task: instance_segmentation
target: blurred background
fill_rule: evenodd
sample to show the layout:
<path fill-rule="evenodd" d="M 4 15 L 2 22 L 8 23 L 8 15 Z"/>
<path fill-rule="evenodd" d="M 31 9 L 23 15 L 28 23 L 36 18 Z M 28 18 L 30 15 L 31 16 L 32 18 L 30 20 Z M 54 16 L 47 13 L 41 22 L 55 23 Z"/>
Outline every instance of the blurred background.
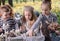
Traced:
<path fill-rule="evenodd" d="M 34 9 L 40 13 L 41 11 L 41 7 L 40 9 L 42 0 L 5 0 L 5 4 L 9 4 L 8 3 L 11 5 L 14 12 L 14 13 L 17 12 L 21 14 L 22 15 L 23 14 L 23 10 L 24 6 L 29 5 L 34 7 Z M 58 19 L 58 23 L 60 23 L 60 0 L 52 0 L 52 11 L 51 9 L 52 12 L 57 14 Z"/>

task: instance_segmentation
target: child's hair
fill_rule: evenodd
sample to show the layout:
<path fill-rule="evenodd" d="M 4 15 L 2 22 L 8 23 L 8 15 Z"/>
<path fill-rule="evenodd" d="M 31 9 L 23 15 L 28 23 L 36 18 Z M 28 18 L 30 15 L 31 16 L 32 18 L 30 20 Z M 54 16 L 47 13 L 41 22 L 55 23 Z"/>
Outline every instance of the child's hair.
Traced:
<path fill-rule="evenodd" d="M 51 2 L 51 0 L 42 0 L 42 2 Z"/>
<path fill-rule="evenodd" d="M 49 7 L 51 11 L 51 0 L 43 0 L 41 6 L 43 4 L 47 4 Z"/>
<path fill-rule="evenodd" d="M 5 9 L 4 13 L 5 12 L 9 12 L 6 14 L 9 14 L 12 18 L 13 16 L 13 11 L 10 5 L 4 5 L 0 7 L 2 8 L 0 9 Z"/>
<path fill-rule="evenodd" d="M 0 6 L 0 18 L 2 15 L 2 11 Z"/>
<path fill-rule="evenodd" d="M 32 22 L 32 20 L 36 20 L 36 17 L 34 13 L 34 8 L 30 6 L 26 6 L 24 7 L 23 16 L 22 21 L 25 22 L 26 22 L 25 15 L 24 17 L 24 12 L 25 10 L 30 11 L 32 15 L 31 20 Z"/>

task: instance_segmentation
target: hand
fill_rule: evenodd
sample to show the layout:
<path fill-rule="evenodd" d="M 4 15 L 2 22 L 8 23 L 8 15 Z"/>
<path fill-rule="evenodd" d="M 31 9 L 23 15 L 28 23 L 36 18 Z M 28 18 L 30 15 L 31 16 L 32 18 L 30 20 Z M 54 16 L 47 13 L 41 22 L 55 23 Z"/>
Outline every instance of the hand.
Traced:
<path fill-rule="evenodd" d="M 56 34 L 60 35 L 60 31 L 56 30 L 56 32 L 55 30 Z"/>
<path fill-rule="evenodd" d="M 55 28 L 53 24 L 51 23 L 48 27 L 49 30 L 55 30 Z"/>
<path fill-rule="evenodd" d="M 56 29 L 58 27 L 58 23 L 54 22 L 56 23 L 53 23 L 53 25 Z"/>
<path fill-rule="evenodd" d="M 29 37 L 32 37 L 33 35 L 32 36 L 33 32 L 31 30 L 29 33 Z"/>
<path fill-rule="evenodd" d="M 29 32 L 28 30 L 26 34 L 30 37 L 34 36 L 33 35 L 33 31 L 31 30 L 29 30 Z"/>
<path fill-rule="evenodd" d="M 44 21 L 48 24 L 51 24 L 47 21 Z"/>
<path fill-rule="evenodd" d="M 20 26 L 20 31 L 25 31 L 26 27 L 24 26 Z"/>

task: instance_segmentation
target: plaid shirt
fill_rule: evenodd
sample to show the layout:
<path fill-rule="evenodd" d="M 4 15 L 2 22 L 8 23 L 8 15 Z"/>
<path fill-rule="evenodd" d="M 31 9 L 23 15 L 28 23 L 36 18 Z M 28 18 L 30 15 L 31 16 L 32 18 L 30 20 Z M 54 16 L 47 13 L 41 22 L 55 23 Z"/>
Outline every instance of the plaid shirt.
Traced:
<path fill-rule="evenodd" d="M 46 21 L 50 22 L 48 23 L 57 22 L 57 18 L 56 15 L 52 14 L 51 14 L 48 16 L 42 15 L 44 14 L 40 14 L 40 15 L 36 21 L 31 28 L 33 31 L 39 27 L 37 26 L 40 26 L 42 22 L 42 31 L 45 36 L 49 36 L 49 30 L 47 29 L 48 25 L 46 22 Z"/>

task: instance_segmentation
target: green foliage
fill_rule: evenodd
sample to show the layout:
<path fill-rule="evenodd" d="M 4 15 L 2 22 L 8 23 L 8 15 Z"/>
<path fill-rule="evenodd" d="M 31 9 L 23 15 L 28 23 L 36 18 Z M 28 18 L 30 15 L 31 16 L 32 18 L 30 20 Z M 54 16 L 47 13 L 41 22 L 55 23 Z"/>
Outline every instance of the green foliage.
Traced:
<path fill-rule="evenodd" d="M 43 1 L 39 0 L 34 0 L 36 2 L 33 2 L 33 0 L 20 0 L 21 1 L 18 0 L 18 3 L 16 3 L 16 0 L 13 0 L 14 6 L 13 8 L 14 12 L 20 12 L 22 15 L 22 13 L 24 6 L 29 5 L 34 7 L 34 9 L 40 12 L 41 12 L 41 7 L 40 9 L 41 6 L 41 2 Z M 56 13 L 58 18 L 58 23 L 60 23 L 60 0 L 52 0 L 52 12 Z M 7 3 L 7 0 L 6 1 Z M 25 2 L 26 2 L 26 3 L 25 4 Z"/>

